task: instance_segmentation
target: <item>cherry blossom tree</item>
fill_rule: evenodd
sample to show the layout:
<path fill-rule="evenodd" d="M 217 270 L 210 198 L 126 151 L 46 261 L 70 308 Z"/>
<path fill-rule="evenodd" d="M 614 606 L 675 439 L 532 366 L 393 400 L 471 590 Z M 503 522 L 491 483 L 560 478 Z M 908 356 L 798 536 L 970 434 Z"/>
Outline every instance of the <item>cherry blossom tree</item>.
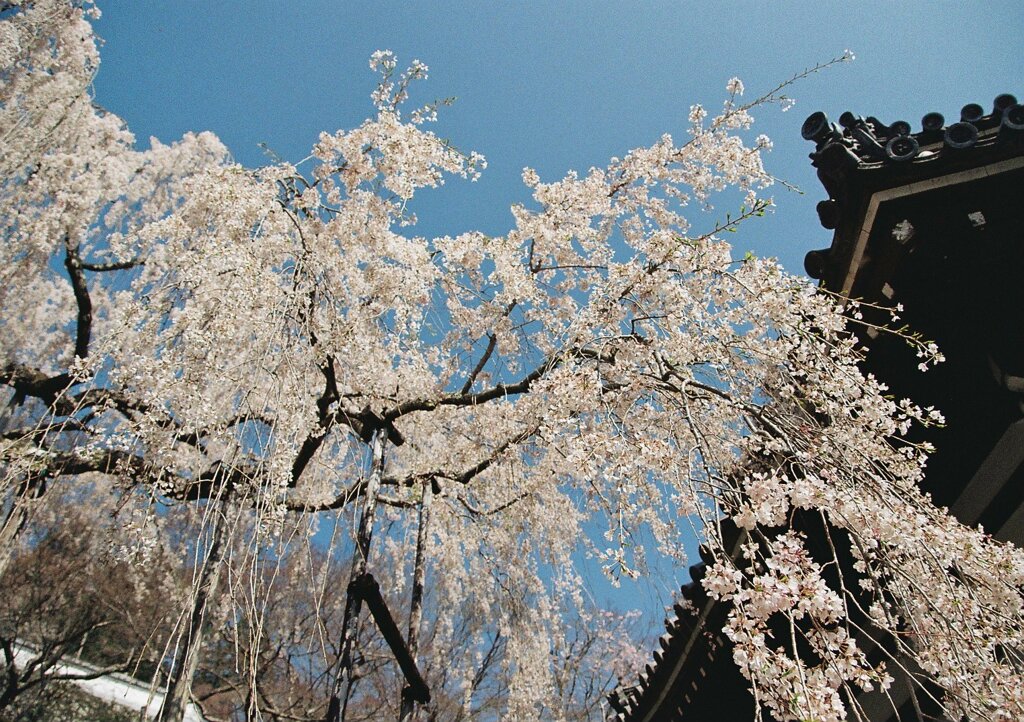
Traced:
<path fill-rule="evenodd" d="M 140 150 L 120 119 L 96 106 L 88 84 L 99 63 L 86 1 L 28 0 L 0 4 L 0 198 L 4 261 L 0 286 L 0 379 L 8 391 L 0 459 L 5 516 L 0 545 L 10 550 L 47 491 L 98 474 L 112 481 L 122 514 L 136 514 L 137 544 L 162 544 L 159 518 L 186 506 L 203 522 L 192 546 L 198 573 L 183 615 L 163 717 L 181 718 L 213 621 L 232 603 L 232 551 L 240 542 L 253 551 L 252 588 L 274 596 L 276 585 L 260 583 L 259 561 L 302 518 L 310 534 L 334 526 L 333 542 L 352 553 L 351 581 L 375 574 L 399 620 L 412 620 L 405 639 L 414 652 L 424 629 L 435 698 L 480 718 L 569 718 L 574 704 L 561 661 L 582 622 L 611 666 L 618 622 L 587 597 L 577 559 L 590 554 L 613 580 L 642 576 L 652 554 L 685 564 L 684 543 L 696 523 L 714 560 L 704 587 L 732 604 L 726 630 L 759 707 L 780 720 L 844 720 L 859 690 L 891 683 L 890 669 L 909 660 L 938 684 L 949 715 L 1001 721 L 1023 717 L 1024 554 L 956 522 L 917 490 L 927 451 L 904 440 L 908 427 L 938 421 L 938 412 L 894 399 L 860 368 L 856 332 L 840 302 L 763 258 L 736 258 L 722 235 L 769 207 L 765 136 L 750 138 L 753 107 L 785 100 L 786 83 L 749 104 L 735 78 L 718 113 L 694 105 L 682 141 L 668 135 L 587 172 L 548 182 L 524 169 L 530 202 L 512 207 L 513 226 L 505 235 L 416 236 L 415 193 L 456 176 L 474 179 L 486 163 L 428 131 L 438 104 L 407 110 L 410 86 L 428 73 L 418 61 L 402 72 L 390 51 L 374 53 L 369 65 L 381 75 L 372 116 L 356 128 L 323 134 L 305 162 L 250 169 L 234 164 L 217 138 L 205 133 Z M 360 598 L 349 592 L 341 620 L 317 631 L 335 646 L 327 715 L 333 720 L 374 703 L 360 661 Z M 819 518 L 850 540 L 854 568 L 838 580 L 791 522 L 797 512 Z M 726 516 L 750 537 L 742 555 L 730 556 L 717 521 Z M 880 630 L 900 648 L 885 662 L 869 662 L 863 645 Z M 482 669 L 501 672 L 483 705 Z M 910 336 L 927 365 L 938 360 L 935 349 Z M 779 622 L 800 645 L 772 636 Z"/>

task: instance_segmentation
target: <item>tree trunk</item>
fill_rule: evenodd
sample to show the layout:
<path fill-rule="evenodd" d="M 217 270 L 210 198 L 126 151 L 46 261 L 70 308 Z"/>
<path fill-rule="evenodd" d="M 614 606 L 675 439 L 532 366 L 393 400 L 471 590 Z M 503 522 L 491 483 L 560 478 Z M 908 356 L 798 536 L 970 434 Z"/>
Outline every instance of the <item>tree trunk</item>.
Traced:
<path fill-rule="evenodd" d="M 425 555 L 433 490 L 433 482 L 423 483 L 423 490 L 419 513 L 413 580 L 410 605 L 410 613 L 407 646 L 410 655 L 415 662 L 417 655 L 419 631 L 421 623 L 423 602 L 426 559 Z M 408 689 L 404 688 L 402 694 L 399 722 L 413 722 L 416 710 L 415 702 L 408 693 Z"/>
<path fill-rule="evenodd" d="M 182 722 L 191 697 L 191 685 L 198 667 L 205 626 L 205 616 L 211 599 L 216 591 L 222 566 L 223 550 L 227 529 L 227 519 L 216 511 L 209 549 L 200 572 L 200 578 L 194 593 L 183 650 L 176 660 L 169 676 L 168 686 L 158 720 L 162 722 Z"/>
<path fill-rule="evenodd" d="M 344 719 L 352 683 L 353 651 L 356 636 L 357 622 L 362 606 L 362 599 L 351 591 L 351 584 L 366 571 L 383 468 L 385 441 L 383 430 L 377 430 L 373 435 L 371 444 L 372 452 L 371 468 L 364 494 L 364 503 L 357 531 L 356 546 L 350 576 L 342 625 L 338 673 L 334 683 L 325 722 L 339 722 Z"/>

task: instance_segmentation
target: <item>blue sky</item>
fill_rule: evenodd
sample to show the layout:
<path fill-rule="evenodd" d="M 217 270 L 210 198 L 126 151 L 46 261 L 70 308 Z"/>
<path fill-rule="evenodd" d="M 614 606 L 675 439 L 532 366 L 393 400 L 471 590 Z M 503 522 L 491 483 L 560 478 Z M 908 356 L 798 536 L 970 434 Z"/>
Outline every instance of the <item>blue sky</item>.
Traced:
<path fill-rule="evenodd" d="M 454 179 L 441 191 L 427 193 L 417 206 L 420 234 L 452 234 L 475 228 L 496 236 L 511 227 L 510 204 L 529 198 L 519 176 L 524 165 L 536 168 L 546 182 L 657 140 L 664 131 L 683 138 L 690 104 L 719 108 L 729 77 L 740 76 L 751 98 L 806 68 L 853 49 L 858 59 L 800 82 L 788 92 L 798 101 L 791 111 L 761 110 L 754 130 L 771 136 L 776 146 L 766 160 L 770 171 L 805 191 L 801 194 L 775 186 L 776 211 L 730 237 L 740 250 L 778 257 L 789 270 L 801 273 L 804 253 L 830 244 L 830 233 L 819 226 L 813 206 L 825 196 L 806 156 L 813 147 L 799 137 L 800 124 L 809 113 L 824 109 L 833 120 L 846 110 L 890 121 L 904 118 L 918 131 L 921 116 L 934 109 L 955 120 L 968 101 L 989 107 L 994 96 L 1008 91 L 1024 99 L 1024 58 L 1020 40 L 1024 24 L 1024 2 L 726 2 L 425 2 L 294 0 L 285 5 L 265 0 L 113 0 L 101 4 L 102 65 L 95 82 L 97 101 L 125 119 L 141 140 L 153 135 L 168 143 L 190 130 L 213 130 L 242 164 L 267 163 L 260 142 L 292 162 L 305 158 L 320 131 L 354 127 L 373 112 L 368 96 L 376 81 L 366 62 L 374 49 L 392 49 L 404 63 L 416 57 L 430 66 L 430 79 L 412 97 L 416 104 L 451 95 L 459 98 L 433 129 L 463 149 L 483 152 L 490 165 L 476 184 Z M 698 228 L 735 209 L 723 207 L 697 224 Z M 660 581 L 663 594 L 677 587 L 670 573 Z"/>
<path fill-rule="evenodd" d="M 583 171 L 629 149 L 654 142 L 664 131 L 683 138 L 689 105 L 699 102 L 714 110 L 724 98 L 726 80 L 735 75 L 744 80 L 749 98 L 811 65 L 853 49 L 858 59 L 801 82 L 790 93 L 798 102 L 787 114 L 771 108 L 761 111 L 755 129 L 771 136 L 776 146 L 767 159 L 771 172 L 803 189 L 804 196 L 775 187 L 776 212 L 731 238 L 741 249 L 778 257 L 791 271 L 800 272 L 805 251 L 828 245 L 831 235 L 818 225 L 813 205 L 825 196 L 806 157 L 812 147 L 798 136 L 801 122 L 811 111 L 824 110 L 835 120 L 845 109 L 891 121 L 902 117 L 918 129 L 921 115 L 934 109 L 951 118 L 969 101 L 988 107 L 994 95 L 1009 91 L 1024 99 L 1024 54 L 1020 53 L 1024 2 L 704 2 L 358 2 L 294 0 L 283 13 L 279 1 L 122 0 L 103 3 L 98 32 L 105 40 L 96 88 L 97 101 L 126 119 L 141 140 L 153 135 L 168 143 L 188 130 L 213 130 L 225 141 L 237 160 L 250 166 L 267 161 L 257 144 L 263 141 L 288 161 L 305 157 L 320 131 L 354 126 L 372 113 L 368 95 L 375 81 L 366 61 L 375 48 L 393 49 L 401 62 L 421 58 L 432 70 L 413 101 L 458 96 L 456 106 L 444 110 L 436 131 L 463 149 L 483 152 L 490 166 L 477 184 L 454 180 L 442 191 L 429 193 L 417 208 L 423 235 L 475 229 L 498 235 L 510 227 L 509 204 L 528 198 L 519 176 L 523 165 L 537 168 L 543 180 L 555 180 L 571 168 Z"/>

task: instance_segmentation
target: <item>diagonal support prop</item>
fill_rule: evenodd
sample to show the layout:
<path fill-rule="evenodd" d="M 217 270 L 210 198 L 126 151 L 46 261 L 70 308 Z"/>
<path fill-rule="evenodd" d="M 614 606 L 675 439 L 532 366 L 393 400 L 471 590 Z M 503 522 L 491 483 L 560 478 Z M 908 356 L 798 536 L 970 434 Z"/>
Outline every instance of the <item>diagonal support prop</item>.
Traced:
<path fill-rule="evenodd" d="M 349 584 L 349 592 L 357 596 L 365 602 L 375 621 L 379 630 L 391 649 L 405 677 L 411 698 L 422 705 L 430 701 L 430 691 L 417 666 L 382 596 L 379 585 L 372 575 L 366 571 Z"/>

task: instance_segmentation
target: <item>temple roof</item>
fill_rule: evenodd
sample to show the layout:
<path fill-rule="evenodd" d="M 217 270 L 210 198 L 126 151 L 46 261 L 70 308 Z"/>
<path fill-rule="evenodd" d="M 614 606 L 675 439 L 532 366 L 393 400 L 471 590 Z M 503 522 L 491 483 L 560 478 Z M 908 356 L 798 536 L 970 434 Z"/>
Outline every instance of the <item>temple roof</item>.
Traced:
<path fill-rule="evenodd" d="M 831 290 L 850 296 L 853 289 L 852 279 L 859 269 L 864 249 L 859 245 L 874 224 L 876 207 L 890 198 L 919 194 L 932 188 L 955 185 L 1024 165 L 1024 108 L 1012 94 L 997 95 L 988 112 L 975 102 L 962 107 L 959 121 L 948 123 L 941 113 L 931 111 L 923 116 L 920 130 L 915 132 L 906 120 L 886 124 L 873 116 L 861 117 L 847 110 L 839 118 L 839 124 L 831 123 L 824 112 L 811 113 L 801 128 L 802 137 L 816 144 L 810 158 L 829 197 L 816 205 L 822 227 L 837 230 L 831 248 L 808 252 L 804 270 Z"/>

